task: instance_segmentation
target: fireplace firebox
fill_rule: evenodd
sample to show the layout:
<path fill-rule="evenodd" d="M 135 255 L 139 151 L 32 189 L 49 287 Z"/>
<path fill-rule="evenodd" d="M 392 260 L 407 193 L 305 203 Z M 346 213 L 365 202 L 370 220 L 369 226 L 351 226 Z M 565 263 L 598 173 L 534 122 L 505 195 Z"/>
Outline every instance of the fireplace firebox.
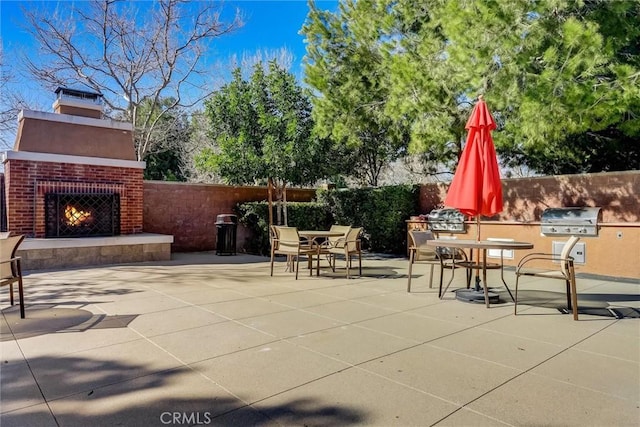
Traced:
<path fill-rule="evenodd" d="M 76 194 L 72 193 L 46 193 L 45 198 L 45 238 L 66 237 L 115 236 L 120 234 L 120 196 L 116 193 L 99 194 L 89 193 Z"/>

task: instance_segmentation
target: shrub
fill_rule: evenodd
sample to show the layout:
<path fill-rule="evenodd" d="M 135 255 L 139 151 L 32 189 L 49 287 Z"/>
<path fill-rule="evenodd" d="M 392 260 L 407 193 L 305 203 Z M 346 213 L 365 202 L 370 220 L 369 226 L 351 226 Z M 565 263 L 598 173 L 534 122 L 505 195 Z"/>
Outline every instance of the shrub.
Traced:
<path fill-rule="evenodd" d="M 318 190 L 318 202 L 327 204 L 331 213 L 334 223 L 345 224 L 364 227 L 364 247 L 374 252 L 402 254 L 406 251 L 406 221 L 413 214 L 419 210 L 419 185 L 398 185 L 375 188 L 346 189 L 332 190 Z"/>
<path fill-rule="evenodd" d="M 250 240 L 246 242 L 245 247 L 248 253 L 266 255 L 270 255 L 270 247 L 268 227 L 268 204 L 265 200 L 261 202 L 250 202 L 239 204 L 237 208 L 239 222 L 247 227 L 250 231 L 252 236 Z M 328 229 L 332 223 L 331 216 L 326 204 L 313 202 L 287 202 L 288 225 L 296 227 L 301 230 L 305 230 Z M 274 220 L 275 218 L 275 204 L 274 206 Z"/>
<path fill-rule="evenodd" d="M 378 253 L 404 254 L 406 250 L 406 220 L 419 210 L 419 185 L 398 185 L 376 188 L 343 189 L 333 190 L 318 190 L 316 202 L 291 202 L 287 204 L 288 225 L 303 229 L 329 229 L 332 224 L 350 225 L 355 227 L 360 226 L 364 227 L 363 248 Z M 269 255 L 270 249 L 268 227 L 268 202 L 248 202 L 237 206 L 239 222 L 248 227 L 253 237 L 244 245 L 248 253 Z"/>

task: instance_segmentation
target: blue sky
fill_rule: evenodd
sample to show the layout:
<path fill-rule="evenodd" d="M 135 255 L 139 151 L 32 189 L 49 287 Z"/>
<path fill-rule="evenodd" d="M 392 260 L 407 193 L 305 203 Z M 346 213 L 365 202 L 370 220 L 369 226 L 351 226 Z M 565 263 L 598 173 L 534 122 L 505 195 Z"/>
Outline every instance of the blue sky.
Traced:
<path fill-rule="evenodd" d="M 301 64 L 305 51 L 304 38 L 299 32 L 306 18 L 308 8 L 306 0 L 229 0 L 222 3 L 226 12 L 238 7 L 242 12 L 245 24 L 238 30 L 217 40 L 209 60 L 224 63 L 234 55 L 240 58 L 244 55 L 250 55 L 257 51 L 267 52 L 285 48 L 293 54 L 295 60 L 290 71 L 300 78 L 303 72 Z M 28 35 L 19 26 L 22 14 L 21 7 L 39 7 L 43 5 L 53 8 L 57 6 L 65 7 L 65 3 L 71 4 L 74 0 L 48 1 L 22 1 L 0 0 L 0 30 L 4 51 L 4 61 L 11 61 L 12 51 L 30 43 Z M 331 10 L 336 10 L 338 2 L 334 0 L 317 0 L 316 3 L 319 7 Z M 48 104 L 53 97 L 48 97 Z"/>

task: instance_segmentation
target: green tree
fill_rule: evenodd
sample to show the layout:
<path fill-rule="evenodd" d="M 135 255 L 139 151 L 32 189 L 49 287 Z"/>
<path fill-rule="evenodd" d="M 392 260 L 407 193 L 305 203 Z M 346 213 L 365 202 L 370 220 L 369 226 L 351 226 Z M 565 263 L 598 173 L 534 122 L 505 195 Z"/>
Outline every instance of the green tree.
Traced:
<path fill-rule="evenodd" d="M 308 97 L 292 75 L 272 60 L 265 71 L 264 63 L 257 63 L 254 67 L 250 80 L 243 79 L 240 67 L 234 70 L 232 81 L 224 86 L 205 102 L 205 113 L 210 121 L 210 134 L 212 145 L 204 149 L 196 157 L 196 165 L 199 169 L 218 173 L 227 183 L 240 184 L 269 183 L 275 187 L 277 200 L 284 202 L 284 221 L 286 225 L 286 185 L 303 185 L 312 184 L 327 174 L 327 154 L 329 150 L 324 139 L 312 137 L 311 104 Z"/>
<path fill-rule="evenodd" d="M 576 171 L 616 170 L 637 167 L 639 128 L 640 95 L 638 47 L 640 43 L 640 2 L 595 0 L 514 0 L 510 1 L 438 0 L 348 0 L 341 3 L 338 13 L 320 12 L 312 8 L 305 29 L 309 42 L 308 53 L 315 62 L 308 66 L 309 80 L 319 93 L 315 102 L 318 112 L 330 116 L 320 123 L 340 122 L 339 114 L 351 115 L 350 99 L 372 95 L 354 82 L 375 74 L 385 91 L 373 91 L 384 116 L 394 124 L 410 123 L 408 152 L 424 155 L 427 172 L 437 172 L 441 167 L 452 169 L 461 152 L 466 135 L 464 126 L 478 95 L 483 94 L 499 125 L 494 137 L 499 152 L 507 164 L 523 164 L 540 171 L 552 170 L 556 159 L 572 159 L 562 163 L 564 168 Z M 605 146 L 625 150 L 624 155 L 612 156 L 609 162 L 593 161 L 613 150 L 602 150 Z M 354 88 L 355 94 L 341 91 L 335 88 Z M 355 31 L 365 22 L 369 23 L 369 29 Z M 368 56 L 359 53 L 368 50 L 377 54 Z M 332 110 L 322 105 L 332 103 L 337 107 Z"/>
<path fill-rule="evenodd" d="M 567 2 L 558 7 L 542 10 L 536 24 L 542 27 L 546 34 L 531 49 L 529 57 L 534 58 L 525 69 L 531 75 L 517 113 L 505 127 L 514 140 L 507 141 L 509 150 L 501 150 L 509 164 L 520 163 L 547 174 L 608 171 L 640 168 L 640 85 L 640 2 L 629 2 L 592 0 L 580 2 Z M 525 126 L 516 126 L 519 120 Z"/>
<path fill-rule="evenodd" d="M 336 164 L 342 170 L 355 177 L 366 185 L 378 186 L 380 174 L 388 164 L 404 153 L 408 139 L 406 120 L 401 116 L 390 117 L 385 110 L 389 92 L 389 79 L 380 43 L 381 35 L 378 29 L 384 19 L 384 8 L 369 1 L 358 1 L 348 0 L 340 3 L 339 11 L 335 13 L 317 8 L 313 1 L 309 2 L 310 11 L 302 30 L 308 41 L 305 59 L 305 81 L 314 89 L 313 110 L 317 133 L 322 137 L 331 138 L 335 143 L 334 150 L 340 154 Z"/>
<path fill-rule="evenodd" d="M 602 151 L 603 141 L 608 140 L 611 146 L 633 148 L 625 140 L 632 136 L 638 138 L 638 119 L 629 112 L 638 111 L 638 31 L 640 27 L 639 2 L 581 1 L 565 1 L 545 0 L 534 2 L 516 0 L 508 2 L 487 2 L 471 1 L 429 2 L 428 15 L 423 13 L 418 26 L 411 20 L 410 31 L 400 37 L 408 55 L 392 56 L 396 64 L 409 63 L 415 73 L 422 65 L 432 76 L 418 76 L 401 67 L 394 68 L 395 88 L 406 87 L 395 92 L 391 104 L 399 107 L 388 111 L 438 111 L 436 107 L 414 101 L 428 98 L 443 105 L 454 100 L 461 106 L 481 93 L 485 94 L 501 128 L 494 135 L 499 152 L 507 164 L 526 165 L 536 170 L 550 173 L 607 170 L 612 168 L 590 160 L 594 156 L 604 156 L 609 150 Z M 450 141 L 454 143 L 466 134 L 461 130 L 469 114 L 467 108 L 450 109 L 435 126 L 432 121 L 414 140 L 437 146 L 438 142 L 429 136 L 445 139 L 432 129 L 459 129 Z M 616 168 L 632 167 L 635 162 L 621 162 Z M 550 168 L 563 158 L 564 169 Z M 405 93 L 417 93 L 421 98 L 409 99 Z M 414 11 L 402 11 L 401 16 L 416 16 Z M 430 48 L 431 56 L 424 55 L 425 45 Z M 634 155 L 624 157 L 637 158 L 637 147 Z M 616 155 L 611 161 L 621 160 Z"/>

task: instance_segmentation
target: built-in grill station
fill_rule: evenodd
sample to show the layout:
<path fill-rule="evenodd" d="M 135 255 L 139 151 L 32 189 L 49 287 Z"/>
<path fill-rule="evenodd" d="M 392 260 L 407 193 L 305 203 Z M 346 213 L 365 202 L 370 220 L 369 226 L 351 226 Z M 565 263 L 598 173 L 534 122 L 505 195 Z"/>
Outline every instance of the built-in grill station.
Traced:
<path fill-rule="evenodd" d="M 443 208 L 441 209 L 433 209 L 427 216 L 427 222 L 429 230 L 436 232 L 461 233 L 466 233 L 466 227 L 464 221 L 465 217 L 461 212 L 456 209 Z"/>
<path fill-rule="evenodd" d="M 601 207 L 565 207 L 563 208 L 549 208 L 544 211 L 541 216 L 541 235 L 552 237 L 564 236 L 597 237 L 599 230 L 599 223 L 601 220 Z M 576 244 L 571 253 L 576 264 L 586 264 L 586 243 L 581 242 Z M 556 256 L 560 256 L 565 241 L 553 241 L 552 243 L 552 253 Z"/>
<path fill-rule="evenodd" d="M 541 216 L 541 234 L 548 236 L 568 236 L 572 235 L 588 237 L 598 237 L 599 223 L 601 219 L 601 207 L 565 207 L 563 208 L 549 208 L 544 211 Z"/>

